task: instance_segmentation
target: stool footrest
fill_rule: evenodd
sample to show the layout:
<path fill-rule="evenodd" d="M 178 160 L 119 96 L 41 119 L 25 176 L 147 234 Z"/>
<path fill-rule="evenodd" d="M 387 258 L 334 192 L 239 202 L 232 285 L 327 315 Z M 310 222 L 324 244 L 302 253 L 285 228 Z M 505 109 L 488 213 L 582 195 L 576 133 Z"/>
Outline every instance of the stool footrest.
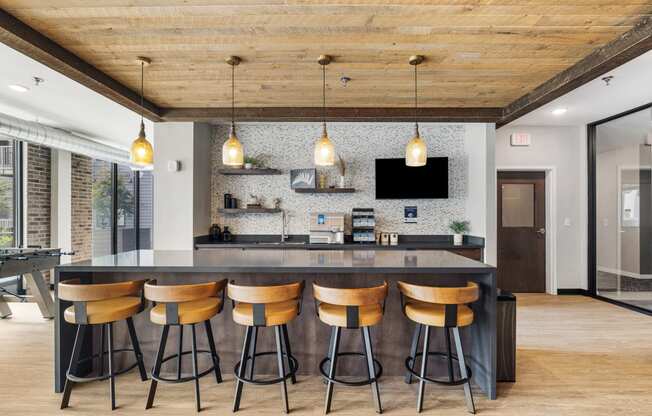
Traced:
<path fill-rule="evenodd" d="M 342 380 L 334 377 L 330 378 L 327 372 L 324 368 L 325 364 L 330 362 L 330 357 L 326 357 L 320 362 L 319 366 L 320 372 L 325 380 L 341 385 L 352 386 L 362 386 L 369 385 L 377 381 L 382 376 L 383 368 L 378 360 L 373 359 L 375 372 L 374 377 L 356 381 Z M 338 352 L 336 357 L 347 356 L 357 356 L 366 357 L 364 353 L 356 352 Z"/>
<path fill-rule="evenodd" d="M 203 377 L 207 375 L 215 370 L 215 366 L 211 366 L 211 367 L 198 374 L 196 377 L 191 376 L 178 378 L 168 378 L 160 376 L 160 371 L 158 375 L 152 370 L 151 378 L 157 382 L 170 383 L 182 383 L 192 381 Z M 161 364 L 172 359 L 177 358 L 179 354 L 173 354 L 162 359 Z M 197 350 L 197 354 L 207 354 L 212 355 L 211 351 L 205 350 Z M 181 353 L 182 357 L 183 355 L 192 354 L 192 351 L 185 351 Z M 219 364 L 219 356 L 217 359 L 218 366 Z"/>
<path fill-rule="evenodd" d="M 466 365 L 467 374 L 468 374 L 467 378 L 450 380 L 434 379 L 426 377 L 421 377 L 420 374 L 413 370 L 412 365 L 414 360 L 418 357 L 424 356 L 422 352 L 416 353 L 414 358 L 408 356 L 405 361 L 405 366 L 409 373 L 416 378 L 430 383 L 451 386 L 455 386 L 464 384 L 471 380 L 472 374 L 470 367 Z M 448 357 L 447 353 L 441 352 L 428 352 L 427 355 L 441 357 L 447 359 Z M 456 362 L 458 362 L 457 356 L 451 353 L 451 359 Z"/>
<path fill-rule="evenodd" d="M 276 384 L 293 377 L 296 373 L 298 369 L 298 362 L 295 357 L 284 352 L 282 355 L 288 359 L 289 369 L 285 376 L 271 379 L 256 380 L 252 378 L 245 377 L 241 377 L 237 374 L 240 367 L 240 361 L 238 361 L 234 367 L 234 375 L 236 379 L 244 383 L 256 385 L 267 385 Z M 277 355 L 277 351 L 267 351 L 265 352 L 259 352 L 253 355 L 255 357 L 270 355 Z M 250 354 L 245 360 L 245 363 L 253 358 Z"/>
<path fill-rule="evenodd" d="M 138 361 L 125 368 L 115 372 L 113 374 L 109 373 L 103 373 L 96 376 L 83 377 L 72 374 L 68 371 L 66 373 L 66 377 L 67 379 L 76 383 L 82 383 L 94 381 L 105 380 L 109 379 L 112 375 L 115 376 L 123 374 L 133 369 L 138 366 Z M 108 355 L 108 352 L 101 354 L 99 353 L 90 355 L 84 358 L 79 360 L 78 363 L 83 363 L 98 358 L 102 355 Z M 134 352 L 134 350 L 130 348 L 126 348 L 124 349 L 117 349 L 112 352 L 116 353 L 129 352 Z"/>

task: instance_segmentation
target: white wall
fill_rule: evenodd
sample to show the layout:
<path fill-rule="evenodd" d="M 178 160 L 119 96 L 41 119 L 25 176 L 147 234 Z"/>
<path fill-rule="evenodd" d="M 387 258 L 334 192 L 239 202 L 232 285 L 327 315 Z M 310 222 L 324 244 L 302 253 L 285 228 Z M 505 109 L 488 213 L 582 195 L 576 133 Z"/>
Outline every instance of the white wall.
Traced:
<path fill-rule="evenodd" d="M 496 169 L 504 169 L 525 168 L 543 170 L 548 170 L 547 179 L 547 200 L 555 205 L 550 207 L 556 214 L 556 223 L 552 224 L 553 230 L 548 230 L 548 235 L 555 241 L 548 241 L 547 248 L 556 255 L 552 258 L 548 255 L 556 281 L 556 288 L 587 288 L 586 263 L 586 200 L 587 196 L 586 181 L 586 142 L 585 126 L 540 127 L 530 126 L 521 126 L 513 127 L 507 126 L 497 130 L 496 145 Z M 531 133 L 532 143 L 530 147 L 511 147 L 509 143 L 510 134 L 517 132 Z"/>
<path fill-rule="evenodd" d="M 190 250 L 194 248 L 194 235 L 207 234 L 210 205 L 208 193 L 210 189 L 210 164 L 207 159 L 210 155 L 210 126 L 188 122 L 181 123 L 156 123 L 154 128 L 157 139 L 154 157 L 154 238 L 153 248 L 157 250 Z M 179 161 L 181 165 L 180 171 L 170 172 L 167 167 L 169 161 Z"/>

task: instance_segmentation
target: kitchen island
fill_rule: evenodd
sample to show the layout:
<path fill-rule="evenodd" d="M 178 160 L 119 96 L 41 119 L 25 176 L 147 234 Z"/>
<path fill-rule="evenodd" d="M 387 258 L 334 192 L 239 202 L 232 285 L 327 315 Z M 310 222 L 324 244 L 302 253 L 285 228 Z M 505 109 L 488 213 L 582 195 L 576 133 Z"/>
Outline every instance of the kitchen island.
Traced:
<path fill-rule="evenodd" d="M 316 318 L 311 285 L 314 281 L 334 287 L 369 287 L 386 280 L 391 284 L 383 322 L 372 329 L 375 354 L 383 366 L 385 375 L 402 375 L 414 324 L 403 316 L 396 281 L 401 280 L 422 284 L 445 286 L 464 286 L 468 280 L 477 282 L 480 288 L 480 299 L 472 305 L 476 321 L 469 327 L 461 330 L 469 365 L 473 372 L 473 381 L 491 400 L 496 398 L 496 280 L 494 267 L 445 251 L 405 250 L 297 250 L 275 249 L 262 250 L 213 249 L 188 251 L 132 251 L 59 266 L 55 270 L 55 283 L 77 277 L 89 283 L 104 283 L 136 279 L 157 279 L 160 284 L 193 283 L 227 278 L 245 284 L 277 284 L 300 280 L 307 281 L 301 315 L 289 325 L 292 349 L 299 362 L 299 374 L 318 374 L 318 364 L 326 354 L 330 329 Z M 222 313 L 211 320 L 223 373 L 230 374 L 240 352 L 244 328 L 232 323 L 231 306 L 228 301 Z M 74 327 L 63 320 L 63 311 L 71 304 L 56 298 L 55 330 L 55 391 L 62 391 L 75 334 Z M 149 322 L 148 314 L 144 312 L 133 318 L 147 366 L 151 368 L 161 328 Z M 350 335 L 343 344 L 343 350 L 355 351 L 361 348 L 358 338 Z M 128 346 L 127 330 L 119 324 L 116 328 L 116 342 Z M 262 331 L 261 349 L 271 350 L 273 334 Z M 431 350 L 443 350 L 443 335 L 436 332 L 432 339 Z M 98 334 L 90 334 L 82 354 L 89 355 L 97 341 Z M 342 365 L 343 372 L 351 371 L 356 362 Z M 176 334 L 171 330 L 171 345 Z M 200 367 L 209 363 L 200 360 Z"/>

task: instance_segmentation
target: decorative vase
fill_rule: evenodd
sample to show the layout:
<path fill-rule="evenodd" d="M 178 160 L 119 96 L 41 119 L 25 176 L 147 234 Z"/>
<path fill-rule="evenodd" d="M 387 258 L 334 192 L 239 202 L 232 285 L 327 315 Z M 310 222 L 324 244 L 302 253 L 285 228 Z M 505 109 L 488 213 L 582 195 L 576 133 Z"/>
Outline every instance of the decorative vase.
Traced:
<path fill-rule="evenodd" d="M 342 174 L 339 178 L 339 188 L 345 188 L 345 176 L 343 175 Z"/>
<path fill-rule="evenodd" d="M 244 166 L 245 169 L 252 169 L 252 167 L 253 167 L 251 163 L 245 163 Z"/>
<path fill-rule="evenodd" d="M 458 246 L 463 244 L 463 234 L 455 234 L 453 235 L 454 245 Z"/>

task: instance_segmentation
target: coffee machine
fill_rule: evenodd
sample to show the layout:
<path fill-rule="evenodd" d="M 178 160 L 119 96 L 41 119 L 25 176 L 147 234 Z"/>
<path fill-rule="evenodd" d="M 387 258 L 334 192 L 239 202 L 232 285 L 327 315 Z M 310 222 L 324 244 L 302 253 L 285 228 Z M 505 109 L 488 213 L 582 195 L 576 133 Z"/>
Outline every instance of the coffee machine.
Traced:
<path fill-rule="evenodd" d="M 314 212 L 310 213 L 309 236 L 309 244 L 344 244 L 345 214 L 336 212 Z"/>

